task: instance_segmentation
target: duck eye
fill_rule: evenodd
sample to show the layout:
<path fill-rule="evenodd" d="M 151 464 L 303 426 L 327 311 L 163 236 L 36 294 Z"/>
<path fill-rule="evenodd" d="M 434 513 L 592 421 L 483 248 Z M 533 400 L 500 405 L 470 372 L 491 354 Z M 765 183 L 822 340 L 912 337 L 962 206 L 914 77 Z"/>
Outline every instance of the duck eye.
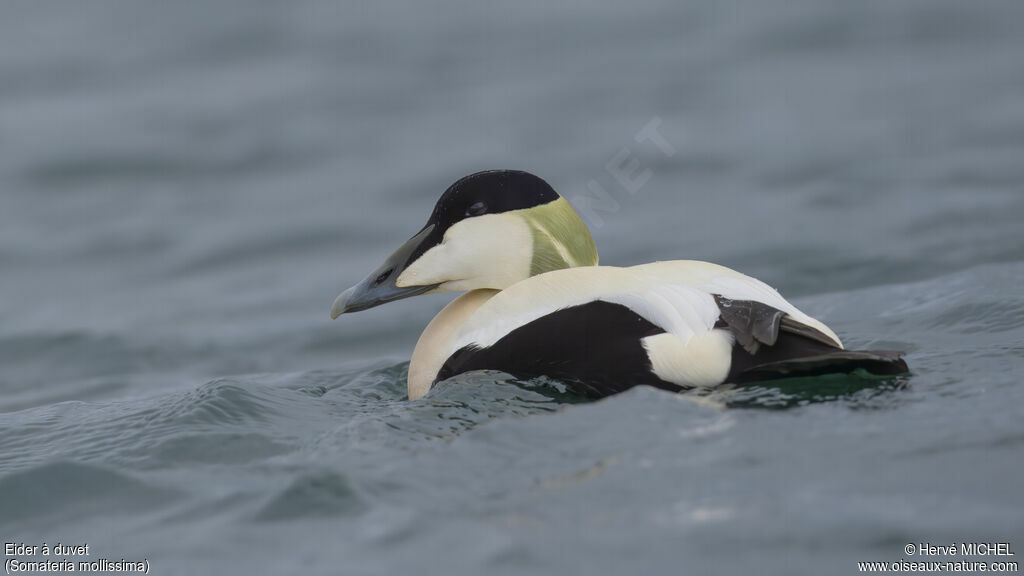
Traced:
<path fill-rule="evenodd" d="M 485 202 L 481 201 L 477 201 L 469 206 L 466 210 L 466 216 L 478 216 L 484 214 L 487 210 L 487 206 Z"/>

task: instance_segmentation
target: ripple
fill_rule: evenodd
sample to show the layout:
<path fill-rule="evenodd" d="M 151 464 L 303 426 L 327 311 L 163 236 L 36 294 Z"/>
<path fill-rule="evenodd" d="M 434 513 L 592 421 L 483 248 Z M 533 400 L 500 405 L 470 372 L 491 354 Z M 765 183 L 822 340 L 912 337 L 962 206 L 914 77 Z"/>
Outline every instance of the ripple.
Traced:
<path fill-rule="evenodd" d="M 190 426 L 206 424 L 238 424 L 246 422 L 266 422 L 272 411 L 265 395 L 257 395 L 254 391 L 231 379 L 220 379 L 205 384 L 194 391 L 186 393 L 185 396 L 162 409 L 158 415 L 154 417 L 153 421 L 177 426 Z"/>
<path fill-rule="evenodd" d="M 180 433 L 153 443 L 147 443 L 144 449 L 146 459 L 167 466 L 180 466 L 194 464 L 236 465 L 263 460 L 292 451 L 294 447 L 286 443 L 277 441 L 264 434 L 225 432 L 213 433 L 206 432 L 199 434 Z"/>
<path fill-rule="evenodd" d="M 304 474 L 294 480 L 284 489 L 271 498 L 256 515 L 255 519 L 266 521 L 288 520 L 306 517 L 347 516 L 360 514 L 368 508 L 350 482 L 341 474 L 333 471 L 325 470 Z"/>
<path fill-rule="evenodd" d="M 985 300 L 960 303 L 951 306 L 929 320 L 926 325 L 936 328 L 951 329 L 963 334 L 994 333 L 1010 332 L 1024 327 L 1024 301 Z"/>
<path fill-rule="evenodd" d="M 5 368 L 0 380 L 0 412 L 17 410 L 69 400 L 85 400 L 111 397 L 125 388 L 148 387 L 159 390 L 161 384 L 175 380 L 173 373 L 210 357 L 210 347 L 197 343 L 188 344 L 178 341 L 148 341 L 143 338 L 130 338 L 120 335 L 79 330 L 63 332 L 28 334 L 0 338 L 0 364 Z"/>
<path fill-rule="evenodd" d="M 72 461 L 55 461 L 14 473 L 0 479 L 0 493 L 6 496 L 0 500 L 0 523 L 14 526 L 52 516 L 70 517 L 77 516 L 99 516 L 137 513 L 141 509 L 163 506 L 174 500 L 177 495 L 176 491 L 151 484 L 123 472 L 113 471 L 100 466 Z"/>
<path fill-rule="evenodd" d="M 895 391 L 910 387 L 911 375 L 891 377 L 876 376 L 863 371 L 856 371 L 849 374 L 832 374 L 813 377 L 783 379 L 759 383 L 751 386 L 721 388 L 709 394 L 710 398 L 723 402 L 730 408 L 787 409 L 816 403 L 843 402 L 852 407 L 878 404 L 873 400 L 879 396 L 886 397 Z"/>

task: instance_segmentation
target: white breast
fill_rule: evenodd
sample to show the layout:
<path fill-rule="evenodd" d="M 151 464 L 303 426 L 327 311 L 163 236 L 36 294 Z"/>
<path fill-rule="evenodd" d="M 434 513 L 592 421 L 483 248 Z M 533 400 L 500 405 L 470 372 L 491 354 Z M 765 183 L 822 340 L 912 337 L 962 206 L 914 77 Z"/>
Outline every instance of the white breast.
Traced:
<path fill-rule="evenodd" d="M 453 348 L 453 342 L 458 331 L 465 323 L 469 317 L 496 294 L 498 290 L 482 289 L 468 292 L 455 299 L 433 318 L 420 336 L 410 361 L 407 379 L 407 388 L 410 401 L 426 395 L 445 361 L 457 348 Z"/>

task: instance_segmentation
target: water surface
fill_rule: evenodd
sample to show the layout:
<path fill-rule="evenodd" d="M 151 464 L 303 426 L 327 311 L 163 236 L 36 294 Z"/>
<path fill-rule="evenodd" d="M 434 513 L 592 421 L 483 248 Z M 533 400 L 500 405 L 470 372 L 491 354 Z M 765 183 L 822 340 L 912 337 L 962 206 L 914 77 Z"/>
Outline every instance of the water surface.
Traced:
<path fill-rule="evenodd" d="M 1012 2 L 647 2 L 619 4 L 521 2 L 503 8 L 460 2 L 367 6 L 306 0 L 285 5 L 224 0 L 151 4 L 114 1 L 4 4 L 0 24 L 0 539 L 32 544 L 88 542 L 98 557 L 150 560 L 153 574 L 635 573 L 853 574 L 856 560 L 900 560 L 906 542 L 1009 541 L 1024 548 L 1023 514 L 1024 231 L 1024 5 Z M 404 400 L 406 363 L 419 332 L 451 296 L 419 297 L 330 322 L 330 302 L 421 226 L 442 189 L 466 172 L 500 167 L 535 171 L 583 210 L 593 180 L 616 201 L 585 214 L 606 265 L 684 258 L 714 260 L 763 279 L 837 330 L 848 346 L 907 349 L 912 376 L 887 381 L 835 378 L 685 397 L 643 388 L 588 404 L 549 388 L 486 374 L 457 377 L 415 403 Z M 633 195 L 604 168 L 615 158 L 634 158 L 651 176 Z M 653 120 L 675 153 L 633 137 Z"/>

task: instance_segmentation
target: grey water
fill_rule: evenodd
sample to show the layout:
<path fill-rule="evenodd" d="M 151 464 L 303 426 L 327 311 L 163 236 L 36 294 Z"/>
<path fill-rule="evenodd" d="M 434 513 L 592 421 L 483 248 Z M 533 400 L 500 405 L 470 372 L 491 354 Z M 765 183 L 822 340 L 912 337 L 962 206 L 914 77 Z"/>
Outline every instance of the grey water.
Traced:
<path fill-rule="evenodd" d="M 153 574 L 844 574 L 857 572 L 856 561 L 899 561 L 907 543 L 1010 542 L 1019 559 L 1024 533 L 1024 3 L 1006 1 L 719 2 L 715 1 L 366 3 L 214 1 L 149 3 L 99 0 L 84 2 L 7 2 L 0 6 L 0 541 L 30 544 L 90 544 L 90 559 L 148 560 Z M 419 297 L 329 321 L 331 301 L 422 226 L 443 188 L 462 175 L 485 168 L 519 168 L 540 174 L 581 210 L 610 266 L 673 259 L 712 260 L 762 279 L 837 331 L 849 347 L 905 349 L 913 374 L 895 379 L 827 378 L 681 396 L 645 388 L 586 403 L 542 384 L 477 373 L 445 382 L 419 402 L 405 400 L 406 361 L 423 326 L 452 296 Z M 664 141 L 636 137 L 651 124 Z M 628 168 L 626 187 L 607 166 Z"/>

